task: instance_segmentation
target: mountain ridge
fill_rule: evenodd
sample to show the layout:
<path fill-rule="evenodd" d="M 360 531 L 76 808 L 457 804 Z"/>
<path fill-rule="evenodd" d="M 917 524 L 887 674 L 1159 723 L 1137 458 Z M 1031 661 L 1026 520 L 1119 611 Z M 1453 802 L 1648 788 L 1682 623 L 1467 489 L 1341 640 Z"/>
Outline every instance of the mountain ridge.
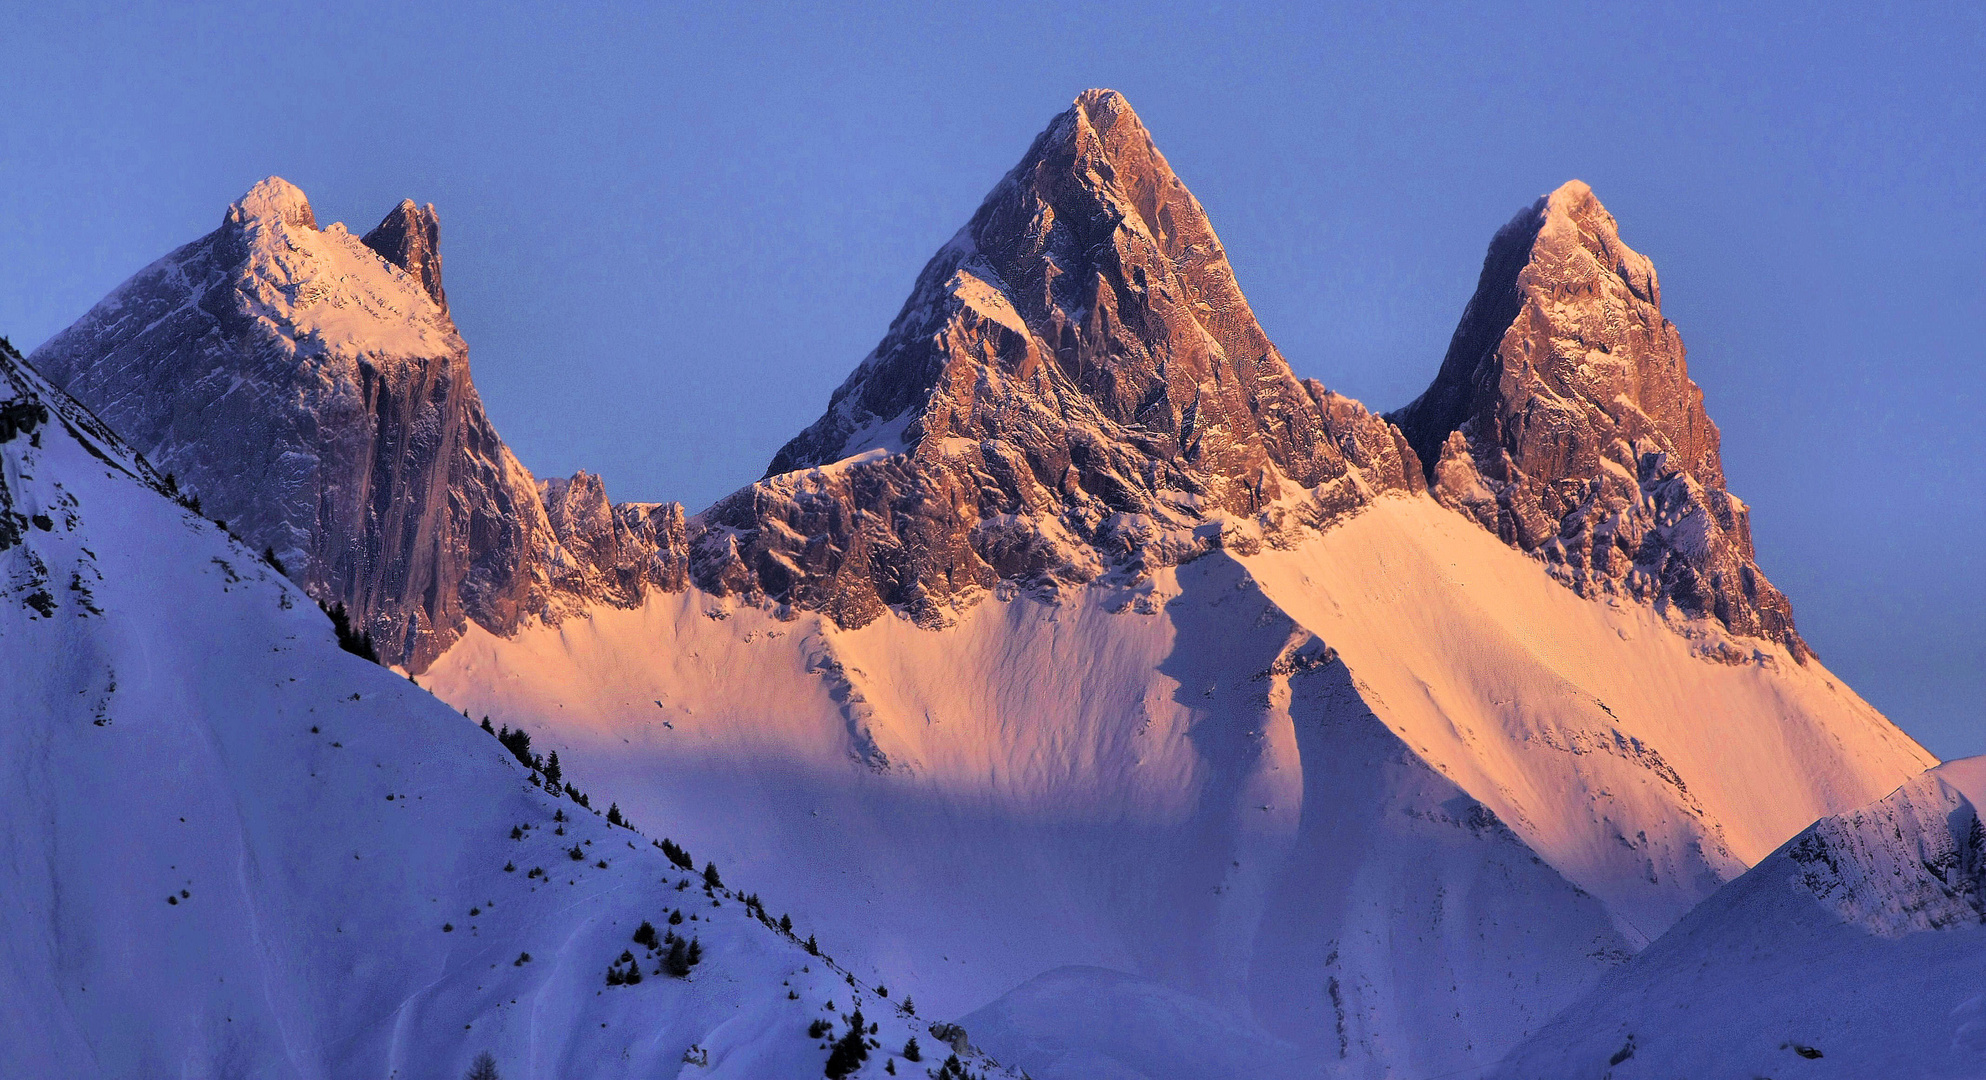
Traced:
<path fill-rule="evenodd" d="M 396 664 L 422 671 L 473 622 L 503 634 L 533 618 L 557 623 L 597 603 L 638 604 L 649 589 L 695 588 L 787 611 L 822 610 L 850 628 L 894 611 L 935 628 L 992 591 L 1017 587 L 1051 595 L 1115 573 L 1135 577 L 1228 543 L 1281 543 L 1331 525 L 1387 491 L 1427 492 L 1544 563 L 1581 596 L 1628 596 L 1727 634 L 1779 641 L 1798 659 L 1809 655 L 1786 602 L 1753 561 L 1747 507 L 1724 490 L 1716 436 L 1660 304 L 1654 267 L 1620 241 L 1612 218 L 1577 180 L 1540 200 L 1499 232 L 1439 374 L 1420 399 L 1385 417 L 1294 373 L 1257 323 L 1208 220 L 1121 94 L 1092 89 L 1054 119 L 923 272 L 884 339 L 851 373 L 820 418 L 778 450 L 764 477 L 692 515 L 676 503 L 593 506 L 586 528 L 546 502 L 552 490 L 517 463 L 482 413 L 442 291 L 438 217 L 406 199 L 354 248 L 377 253 L 387 274 L 424 295 L 446 340 L 398 350 L 427 353 L 424 378 L 350 405 L 374 431 L 357 447 L 339 444 L 350 418 L 327 425 L 301 418 L 256 439 L 280 450 L 269 464 L 212 469 L 233 453 L 184 418 L 226 416 L 242 382 L 161 385 L 215 361 L 273 397 L 302 393 L 328 409 L 313 363 L 362 383 L 361 343 L 332 341 L 313 362 L 309 305 L 259 305 L 260 323 L 299 326 L 302 368 L 269 373 L 260 335 L 224 324 L 193 343 L 121 326 L 118 293 L 33 355 L 58 382 L 108 412 L 154 456 L 190 474 L 233 471 L 265 478 L 247 486 L 228 475 L 190 475 L 188 486 L 247 536 L 273 547 L 318 598 L 346 604 Z M 236 204 L 217 238 L 263 218 L 322 239 L 303 193 L 273 177 Z M 1612 357 L 1613 376 L 1572 387 L 1562 371 L 1523 375 L 1522 364 L 1568 365 L 1553 349 Z M 235 293 L 270 295 L 253 265 Z M 427 428 L 446 435 L 432 446 L 393 433 Z M 1614 415 L 1622 387 L 1650 406 Z M 271 514 L 269 491 L 290 491 L 288 509 Z M 460 507 L 436 505 L 440 490 L 458 490 Z M 398 507 L 410 497 L 429 504 L 407 519 Z M 308 280 L 285 286 L 297 299 L 314 295 Z M 441 393 L 438 411 L 412 403 Z M 135 401 L 121 384 L 148 384 Z"/>

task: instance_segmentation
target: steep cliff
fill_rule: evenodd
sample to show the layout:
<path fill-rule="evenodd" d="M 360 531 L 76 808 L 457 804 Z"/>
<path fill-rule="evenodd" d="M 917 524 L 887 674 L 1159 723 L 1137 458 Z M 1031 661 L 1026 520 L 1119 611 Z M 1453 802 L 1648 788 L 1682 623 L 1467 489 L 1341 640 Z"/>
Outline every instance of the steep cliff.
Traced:
<path fill-rule="evenodd" d="M 1583 595 L 1626 595 L 1692 616 L 1711 616 L 1733 633 L 1780 642 L 1798 659 L 1811 654 L 1793 626 L 1790 604 L 1755 566 L 1747 506 L 1725 489 L 1717 429 L 1704 412 L 1702 391 L 1689 377 L 1681 336 L 1661 312 L 1659 283 L 1651 262 L 1622 243 L 1615 221 L 1583 182 L 1571 181 L 1517 215 L 1492 241 L 1478 284 L 1433 384 L 1414 402 L 1390 416 L 1414 447 L 1437 500 L 1472 517 L 1508 543 L 1544 560 L 1556 577 Z"/>
<path fill-rule="evenodd" d="M 219 228 L 139 272 L 76 323 L 31 354 L 34 366 L 96 411 L 215 517 L 257 548 L 268 547 L 316 598 L 343 603 L 370 632 L 386 660 L 419 670 L 449 646 L 469 619 L 502 634 L 528 615 L 558 615 L 565 600 L 613 599 L 604 595 L 565 596 L 550 576 L 597 581 L 600 576 L 561 551 L 532 479 L 491 427 L 470 377 L 467 349 L 446 312 L 435 212 L 404 202 L 362 241 L 337 224 L 321 230 L 302 191 L 270 177 L 230 207 Z"/>

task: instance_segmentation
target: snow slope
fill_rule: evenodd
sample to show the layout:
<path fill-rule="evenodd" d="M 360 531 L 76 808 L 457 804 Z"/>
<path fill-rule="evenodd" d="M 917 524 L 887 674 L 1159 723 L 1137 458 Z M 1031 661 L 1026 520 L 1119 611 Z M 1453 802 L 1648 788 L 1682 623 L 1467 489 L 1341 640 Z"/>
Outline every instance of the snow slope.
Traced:
<path fill-rule="evenodd" d="M 1818 665 L 1755 641 L 1747 663 L 1711 662 L 1731 644 L 1713 624 L 1672 627 L 1646 605 L 1587 601 L 1552 581 L 1546 568 L 1424 496 L 1393 496 L 1288 549 L 1246 542 L 1134 583 L 1072 587 L 1053 600 L 1007 590 L 936 631 L 897 616 L 853 630 L 688 591 L 500 638 L 473 630 L 422 677 L 445 701 L 534 731 L 585 783 L 765 882 L 851 943 L 854 967 L 954 1016 L 1060 967 L 1099 967 L 1205 1003 L 1270 1045 L 1294 1045 L 1305 1068 L 1425 1074 L 1488 1064 L 1726 880 L 1814 817 L 1867 801 L 1933 761 Z M 1019 1003 L 976 1017 L 995 1026 L 973 1038 L 1042 1076 L 1060 1064 Z M 1085 990 L 1040 1015 L 1076 1015 L 1105 996 Z M 1019 991 L 1038 1000 L 1082 979 Z"/>
<path fill-rule="evenodd" d="M 89 415 L 0 346 L 0 676 L 8 706 L 0 731 L 0 845 L 0 1052 L 9 1075 L 44 1077 L 453 1077 L 488 1050 L 508 1077 L 818 1076 L 827 1054 L 807 1023 L 861 1008 L 880 1025 L 867 1076 L 921 1024 L 765 924 L 734 891 L 707 892 L 639 835 L 540 788 L 499 743 L 404 679 L 338 650 L 316 606 L 236 541 L 164 496 L 152 471 Z M 687 981 L 655 974 L 636 985 L 608 987 L 605 976 L 645 918 L 666 929 L 668 911 L 681 909 L 704 954 Z"/>
<path fill-rule="evenodd" d="M 1729 1076 L 1975 1078 L 1986 1074 L 1986 832 L 1981 831 L 1979 806 L 1986 805 L 1986 758 L 1971 758 L 1931 769 L 1875 804 L 1820 820 L 1692 912 L 1660 940 L 1511 1054 L 1492 1075 L 1507 1078 Z"/>

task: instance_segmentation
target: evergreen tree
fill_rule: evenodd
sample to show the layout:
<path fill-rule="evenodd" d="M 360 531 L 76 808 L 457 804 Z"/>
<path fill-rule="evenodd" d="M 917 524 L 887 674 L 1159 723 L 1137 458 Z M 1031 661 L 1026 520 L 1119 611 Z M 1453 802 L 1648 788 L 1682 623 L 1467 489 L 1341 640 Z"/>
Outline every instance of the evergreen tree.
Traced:
<path fill-rule="evenodd" d="M 464 1076 L 464 1080 L 500 1080 L 495 1058 L 488 1052 L 479 1053 L 474 1060 L 470 1069 Z"/>
<path fill-rule="evenodd" d="M 825 1075 L 832 1080 L 841 1080 L 858 1070 L 868 1055 L 863 1014 L 857 1009 L 849 1019 L 850 1027 L 847 1033 L 833 1045 L 825 1067 Z"/>
<path fill-rule="evenodd" d="M 687 978 L 692 966 L 688 958 L 688 951 L 684 942 L 678 937 L 671 942 L 669 951 L 663 963 L 664 972 L 678 978 Z"/>
<path fill-rule="evenodd" d="M 902 1056 L 913 1063 L 921 1060 L 921 1049 L 916 1038 L 912 1036 L 908 1040 L 902 1051 Z"/>
<path fill-rule="evenodd" d="M 671 863 L 684 870 L 693 870 L 694 866 L 693 860 L 686 850 L 665 837 L 661 843 L 662 850 Z"/>
<path fill-rule="evenodd" d="M 546 760 L 544 767 L 544 772 L 548 789 L 557 790 L 562 782 L 562 773 L 557 752 L 553 751 Z"/>
<path fill-rule="evenodd" d="M 534 763 L 530 748 L 530 734 L 521 728 L 513 730 L 506 725 L 498 733 L 499 742 L 510 750 L 517 760 L 528 769 L 533 768 Z"/>
<path fill-rule="evenodd" d="M 707 889 L 717 889 L 722 887 L 722 882 L 714 862 L 707 862 L 703 875 L 704 883 Z"/>
<path fill-rule="evenodd" d="M 326 607 L 320 600 L 320 607 L 331 620 L 339 645 L 343 650 L 375 663 L 380 661 L 368 632 L 354 629 L 344 605 L 338 602 Z"/>
<path fill-rule="evenodd" d="M 621 826 L 626 824 L 618 808 L 617 803 L 610 802 L 610 808 L 607 815 L 607 820 L 612 825 Z"/>

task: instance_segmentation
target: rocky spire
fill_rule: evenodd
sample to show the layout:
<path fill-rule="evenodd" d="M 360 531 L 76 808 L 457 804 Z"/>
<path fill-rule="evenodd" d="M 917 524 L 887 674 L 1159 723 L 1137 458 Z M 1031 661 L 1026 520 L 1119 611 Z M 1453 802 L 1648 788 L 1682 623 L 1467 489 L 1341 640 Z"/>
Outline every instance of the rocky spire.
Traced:
<path fill-rule="evenodd" d="M 1660 287 L 1651 262 L 1622 243 L 1615 221 L 1584 183 L 1574 180 L 1519 213 L 1493 239 L 1478 283 L 1433 384 L 1413 403 L 1391 415 L 1424 465 L 1435 497 L 1471 515 L 1515 547 L 1541 556 L 1559 578 L 1584 595 L 1623 593 L 1715 619 L 1736 633 L 1779 641 L 1800 658 L 1809 653 L 1793 626 L 1789 604 L 1755 567 L 1746 506 L 1725 491 L 1717 428 L 1704 412 L 1701 389 L 1689 378 L 1681 337 L 1660 311 Z"/>
<path fill-rule="evenodd" d="M 1218 542 L 1220 529 L 1195 531 L 1214 517 L 1261 516 L 1282 500 L 1294 516 L 1315 524 L 1362 504 L 1375 490 L 1419 485 L 1419 468 L 1395 430 L 1353 403 L 1297 379 L 1256 322 L 1203 209 L 1174 173 L 1122 95 L 1091 89 L 1051 123 L 956 236 L 929 262 L 888 334 L 834 395 L 826 415 L 778 452 L 764 481 L 707 511 L 694 565 L 699 584 L 826 610 L 844 623 L 860 625 L 895 604 L 923 621 L 943 621 L 942 608 L 1002 579 L 1041 583 L 1089 580 L 1113 565 L 1161 566 Z"/>
<path fill-rule="evenodd" d="M 390 212 L 361 242 L 415 278 L 445 314 L 448 307 L 443 287 L 438 218 L 432 203 L 420 208 L 410 199 L 406 199 Z"/>
<path fill-rule="evenodd" d="M 320 231 L 301 190 L 271 176 L 231 205 L 219 228 L 140 272 L 30 358 L 47 377 L 93 409 L 256 550 L 268 548 L 314 597 L 341 604 L 371 633 L 385 659 L 418 671 L 450 644 L 471 619 L 498 633 L 551 608 L 547 568 L 559 560 L 533 481 L 490 426 L 470 377 L 466 346 L 428 296 L 441 301 L 434 213 L 403 203 L 363 245 L 339 225 Z M 375 251 L 409 271 L 395 273 Z"/>

